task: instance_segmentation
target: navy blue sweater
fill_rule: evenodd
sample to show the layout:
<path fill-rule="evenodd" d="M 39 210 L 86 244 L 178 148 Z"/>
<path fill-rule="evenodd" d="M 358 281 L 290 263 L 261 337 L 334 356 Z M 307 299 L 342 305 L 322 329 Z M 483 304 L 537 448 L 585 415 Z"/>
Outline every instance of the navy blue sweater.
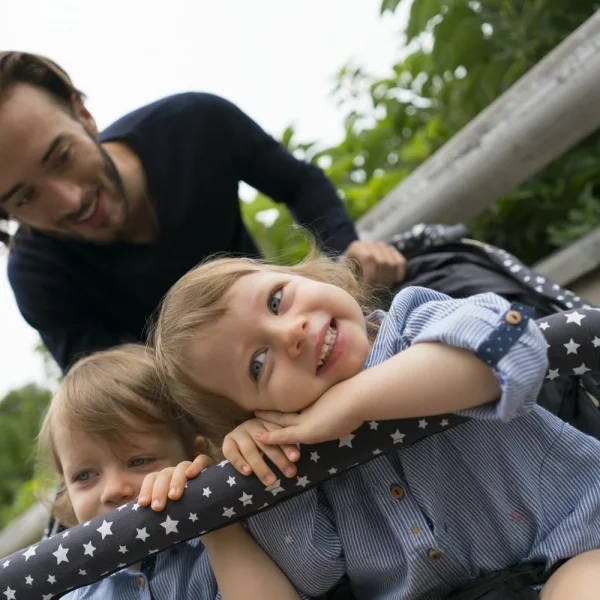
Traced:
<path fill-rule="evenodd" d="M 125 342 L 145 340 L 148 320 L 171 285 L 204 257 L 220 251 L 255 256 L 258 251 L 242 220 L 238 196 L 238 183 L 243 181 L 288 207 L 295 219 L 315 232 L 326 247 L 341 252 L 356 238 L 355 229 L 333 187 L 320 170 L 296 159 L 233 104 L 216 96 L 199 93 L 188 93 L 168 97 L 130 113 L 106 129 L 100 136 L 100 142 L 115 140 L 124 141 L 140 157 L 157 207 L 160 230 L 159 241 L 147 244 L 116 243 L 105 246 L 51 237 L 38 232 L 18 232 L 8 261 L 8 275 L 20 310 L 26 321 L 40 333 L 42 340 L 63 370 L 80 356 Z"/>

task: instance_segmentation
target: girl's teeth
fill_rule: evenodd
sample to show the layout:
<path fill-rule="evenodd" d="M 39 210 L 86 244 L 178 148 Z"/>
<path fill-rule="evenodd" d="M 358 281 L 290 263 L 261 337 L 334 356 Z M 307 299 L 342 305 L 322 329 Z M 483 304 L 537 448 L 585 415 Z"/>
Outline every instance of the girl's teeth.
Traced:
<path fill-rule="evenodd" d="M 324 364 L 328 357 L 336 337 L 337 332 L 335 328 L 330 326 L 326 334 L 318 365 L 319 368 Z"/>

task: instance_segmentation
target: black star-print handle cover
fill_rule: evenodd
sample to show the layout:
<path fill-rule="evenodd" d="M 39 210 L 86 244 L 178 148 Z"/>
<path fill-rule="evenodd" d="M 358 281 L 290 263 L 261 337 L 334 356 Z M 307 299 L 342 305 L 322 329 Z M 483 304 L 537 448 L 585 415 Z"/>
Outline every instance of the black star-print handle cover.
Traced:
<path fill-rule="evenodd" d="M 168 503 L 166 509 L 159 513 L 130 503 L 113 512 L 58 534 L 0 560 L 0 600 L 48 600 L 71 589 L 91 584 L 104 576 L 175 544 L 230 524 L 292 497 L 327 479 L 384 454 L 404 448 L 426 437 L 463 423 L 466 419 L 453 414 L 429 418 L 366 423 L 355 432 L 339 440 L 302 448 L 302 456 L 297 464 L 298 476 L 292 479 L 281 479 L 266 489 L 255 476 L 243 477 L 226 461 L 207 469 L 197 478 L 189 482 L 186 492 L 180 501 Z M 600 371 L 600 312 L 596 309 L 578 309 L 570 312 L 559 313 L 538 321 L 549 343 L 550 379 L 557 373 L 575 375 Z"/>

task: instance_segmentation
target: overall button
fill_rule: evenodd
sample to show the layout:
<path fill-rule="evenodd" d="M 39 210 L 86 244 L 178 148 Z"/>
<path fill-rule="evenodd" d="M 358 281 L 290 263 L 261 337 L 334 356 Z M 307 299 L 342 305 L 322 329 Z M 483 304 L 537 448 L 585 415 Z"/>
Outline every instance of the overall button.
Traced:
<path fill-rule="evenodd" d="M 401 486 L 397 485 L 393 485 L 390 490 L 391 492 L 392 497 L 399 500 L 403 498 L 404 496 L 404 490 Z"/>
<path fill-rule="evenodd" d="M 441 551 L 434 549 L 430 549 L 428 553 L 428 556 L 430 560 L 436 560 L 441 559 L 442 555 Z"/>
<path fill-rule="evenodd" d="M 506 323 L 514 326 L 519 324 L 522 322 L 523 318 L 522 314 L 516 310 L 511 310 L 506 313 L 505 318 Z"/>

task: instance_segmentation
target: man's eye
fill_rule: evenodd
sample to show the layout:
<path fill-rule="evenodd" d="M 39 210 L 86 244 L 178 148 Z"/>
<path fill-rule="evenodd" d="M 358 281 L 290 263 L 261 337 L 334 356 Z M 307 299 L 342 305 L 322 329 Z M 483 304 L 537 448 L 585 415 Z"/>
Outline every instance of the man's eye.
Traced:
<path fill-rule="evenodd" d="M 261 374 L 264 364 L 266 357 L 266 353 L 267 352 L 263 351 L 252 359 L 250 367 L 250 376 L 254 381 L 258 380 Z"/>
<path fill-rule="evenodd" d="M 16 206 L 20 208 L 28 204 L 35 198 L 35 194 L 34 190 L 30 188 L 26 190 L 23 194 L 21 194 L 16 204 Z"/>
<path fill-rule="evenodd" d="M 282 289 L 279 289 L 270 295 L 269 300 L 269 310 L 275 314 L 278 314 L 279 309 L 282 297 Z"/>
<path fill-rule="evenodd" d="M 63 148 L 57 155 L 56 162 L 57 166 L 62 166 L 68 162 L 71 157 L 71 149 L 72 148 L 68 147 L 67 148 Z"/>

